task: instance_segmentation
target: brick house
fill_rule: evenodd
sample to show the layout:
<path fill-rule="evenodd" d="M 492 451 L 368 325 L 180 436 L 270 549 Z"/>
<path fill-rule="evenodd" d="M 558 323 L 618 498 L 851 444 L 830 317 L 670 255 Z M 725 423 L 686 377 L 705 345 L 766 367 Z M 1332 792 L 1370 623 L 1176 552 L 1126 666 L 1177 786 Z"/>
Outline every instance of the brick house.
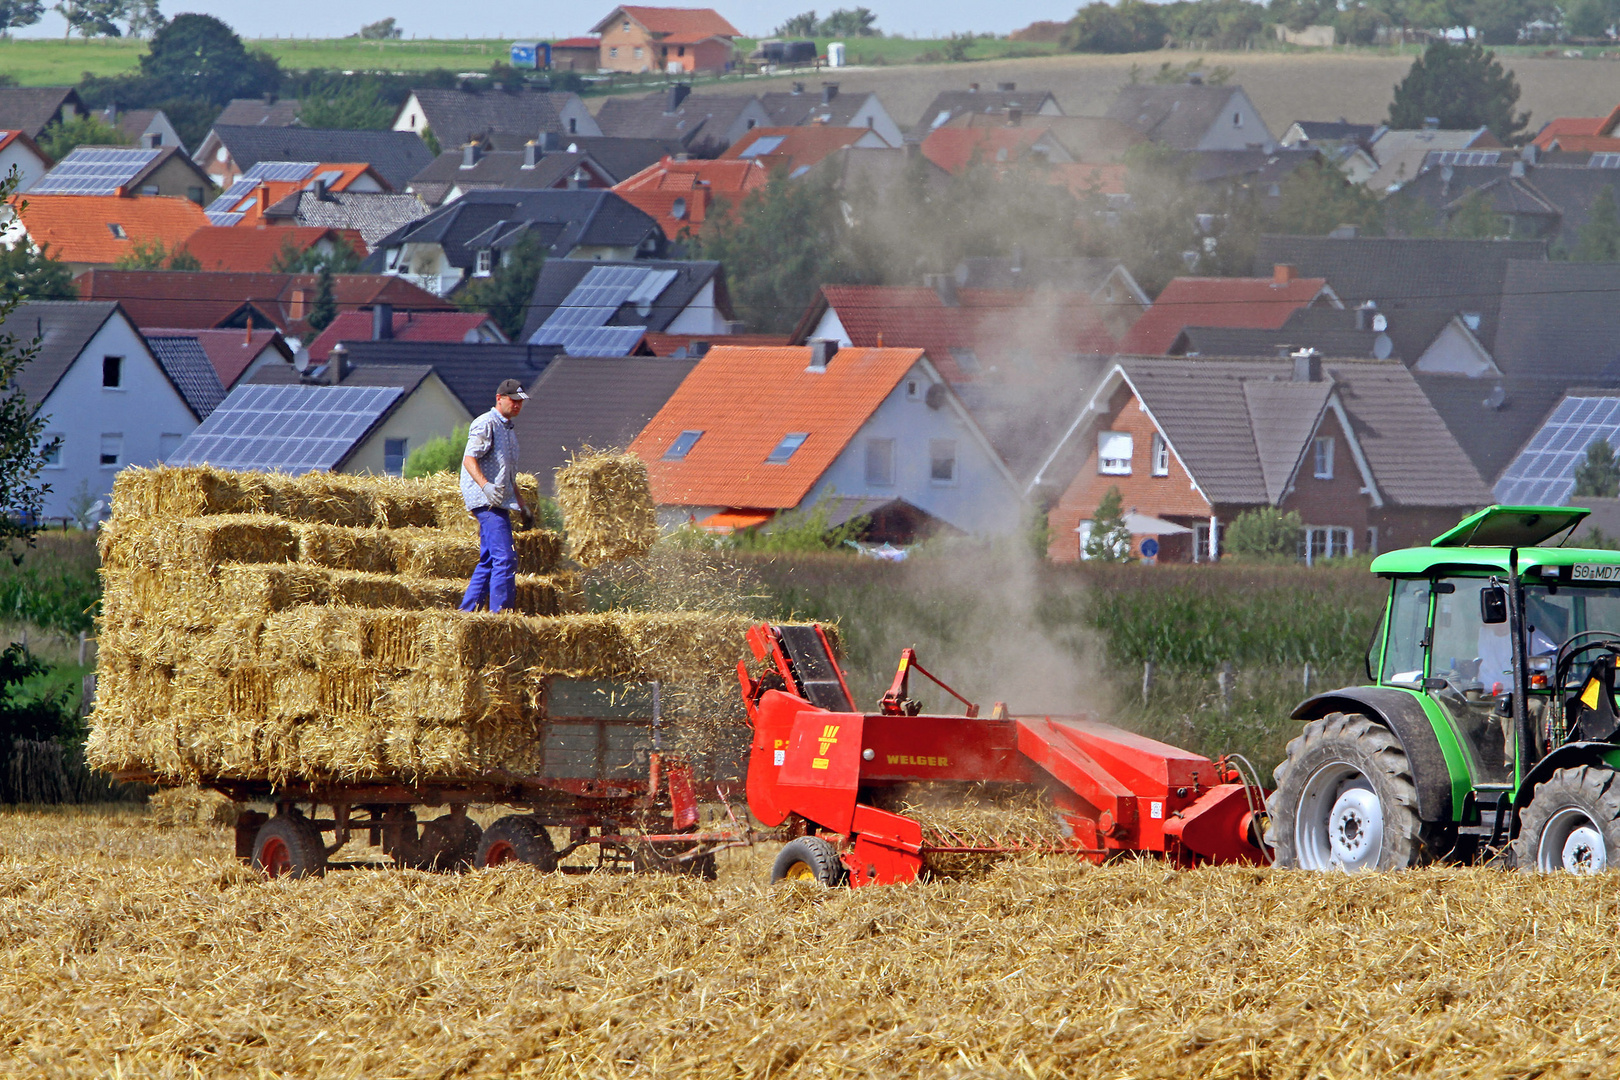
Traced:
<path fill-rule="evenodd" d="M 1339 361 L 1324 364 L 1314 352 L 1287 361 L 1119 358 L 1031 481 L 1031 492 L 1058 496 L 1049 514 L 1052 560 L 1077 561 L 1096 509 L 1110 488 L 1119 488 L 1137 556 L 1149 538 L 1158 543 L 1158 561 L 1183 562 L 1220 558 L 1224 528 L 1242 512 L 1267 506 L 1298 512 L 1306 528 L 1301 554 L 1306 560 L 1424 543 L 1469 510 L 1492 502 L 1492 494 L 1402 363 Z"/>
<path fill-rule="evenodd" d="M 610 71 L 684 73 L 728 70 L 734 55 L 733 39 L 741 33 L 713 9 L 699 9 L 622 6 L 591 28 L 592 35 L 601 35 L 599 68 Z"/>

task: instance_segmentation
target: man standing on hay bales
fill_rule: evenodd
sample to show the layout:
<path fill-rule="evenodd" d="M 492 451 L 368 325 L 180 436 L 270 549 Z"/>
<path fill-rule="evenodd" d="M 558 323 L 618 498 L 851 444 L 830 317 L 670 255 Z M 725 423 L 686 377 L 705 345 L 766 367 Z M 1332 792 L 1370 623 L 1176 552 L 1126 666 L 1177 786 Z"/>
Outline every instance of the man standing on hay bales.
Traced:
<path fill-rule="evenodd" d="M 532 512 L 525 506 L 517 486 L 518 444 L 513 422 L 528 397 L 518 379 L 506 379 L 497 389 L 495 408 L 471 421 L 459 482 L 466 506 L 479 524 L 480 556 L 459 609 L 472 612 L 486 605 L 491 612 L 500 612 L 511 605 L 515 589 L 516 566 L 510 512 L 517 511 L 526 525 L 533 524 Z"/>

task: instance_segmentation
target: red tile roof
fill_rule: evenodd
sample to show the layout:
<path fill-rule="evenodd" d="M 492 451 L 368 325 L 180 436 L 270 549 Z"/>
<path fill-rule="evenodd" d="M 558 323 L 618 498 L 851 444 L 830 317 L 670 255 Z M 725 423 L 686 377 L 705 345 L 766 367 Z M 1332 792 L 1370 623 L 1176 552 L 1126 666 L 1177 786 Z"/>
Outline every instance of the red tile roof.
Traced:
<path fill-rule="evenodd" d="M 946 126 L 934 130 L 921 142 L 921 152 L 932 163 L 952 174 L 961 173 L 976 159 L 985 164 L 1009 163 L 1021 160 L 1032 145 L 1047 133 L 1046 129 L 1035 127 L 963 128 Z"/>
<path fill-rule="evenodd" d="M 682 349 L 689 349 L 694 342 L 705 342 L 712 346 L 720 345 L 731 346 L 778 347 L 790 345 L 789 335 L 750 333 L 724 335 L 704 334 L 675 334 L 655 332 L 647 332 L 644 343 L 653 356 L 668 357 Z"/>
<path fill-rule="evenodd" d="M 392 319 L 393 337 L 398 340 L 460 343 L 481 340 L 477 335 L 481 327 L 500 334 L 487 315 L 481 312 L 439 311 L 395 312 Z M 343 312 L 308 345 L 309 355 L 318 363 L 324 363 L 333 345 L 340 341 L 370 340 L 372 330 L 372 314 L 368 311 Z"/>
<path fill-rule="evenodd" d="M 54 258 L 67 263 L 111 265 L 131 253 L 136 244 L 162 243 L 166 249 L 173 249 L 188 239 L 195 231 L 211 224 L 201 208 L 187 199 L 159 196 L 140 196 L 35 195 L 13 198 L 13 203 L 26 203 L 20 214 L 29 237 L 37 245 L 49 244 Z"/>
<path fill-rule="evenodd" d="M 1554 140 L 1557 150 L 1571 152 L 1620 152 L 1620 137 L 1596 135 L 1560 135 Z"/>
<path fill-rule="evenodd" d="M 1532 144 L 1543 150 L 1549 149 L 1555 140 L 1560 140 L 1565 136 L 1586 136 L 1597 135 L 1606 118 L 1601 117 L 1591 118 L 1557 118 L 1548 122 L 1534 138 Z"/>
<path fill-rule="evenodd" d="M 622 12 L 655 35 L 682 34 L 720 35 L 730 37 L 741 37 L 740 32 L 713 9 L 670 8 L 635 6 L 621 6 L 606 18 L 591 28 L 593 33 L 599 32 Z"/>
<path fill-rule="evenodd" d="M 144 336 L 187 336 L 196 338 L 216 371 L 223 387 L 228 391 L 241 377 L 248 365 L 267 348 L 276 348 L 289 363 L 292 354 L 275 329 L 210 329 L 142 327 Z"/>
<path fill-rule="evenodd" d="M 790 127 L 755 127 L 721 154 L 721 160 L 744 159 L 760 162 L 766 169 L 785 168 L 791 172 L 803 167 L 813 166 L 837 151 L 853 144 L 871 133 L 870 129 L 858 127 L 838 127 L 820 124 Z M 780 143 L 767 153 L 749 154 L 749 149 L 762 138 L 777 138 Z"/>
<path fill-rule="evenodd" d="M 1325 278 L 1292 278 L 1280 284 L 1276 276 L 1264 278 L 1212 278 L 1186 277 L 1173 279 L 1126 334 L 1120 351 L 1144 355 L 1162 355 L 1173 343 L 1184 327 L 1192 326 L 1264 329 L 1279 329 L 1294 311 L 1311 305 L 1328 288 Z"/>
<path fill-rule="evenodd" d="M 947 381 L 954 383 L 974 381 L 978 373 L 959 362 L 957 352 L 970 351 L 982 369 L 1000 368 L 1017 353 L 1042 360 L 1063 358 L 1078 353 L 1110 354 L 1119 346 L 1105 329 L 1088 294 L 1039 290 L 962 289 L 957 292 L 957 306 L 947 306 L 933 287 L 828 285 L 820 291 L 855 346 L 922 347 Z M 815 304 L 798 331 L 806 336 L 821 316 Z"/>
<path fill-rule="evenodd" d="M 705 160 L 677 161 L 667 156 L 611 188 L 615 193 L 656 219 L 668 238 L 674 239 L 682 230 L 702 228 L 715 197 L 722 198 L 734 210 L 749 192 L 765 186 L 770 175 L 764 166 L 752 161 Z"/>
<path fill-rule="evenodd" d="M 559 40 L 551 43 L 553 48 L 575 48 L 579 49 L 590 48 L 600 48 L 601 37 L 579 36 Z"/>
<path fill-rule="evenodd" d="M 290 226 L 271 229 L 210 226 L 196 230 L 184 245 L 198 260 L 204 271 L 249 272 L 273 271 L 276 262 L 287 250 L 297 256 L 326 241 L 333 245 L 346 244 L 362 259 L 368 252 L 358 231 L 306 226 Z"/>
<path fill-rule="evenodd" d="M 869 417 L 922 357 L 921 349 L 844 348 L 835 354 L 823 372 L 807 372 L 811 351 L 808 347 L 759 348 L 716 346 L 699 363 L 629 448 L 648 463 L 653 496 L 658 504 L 778 510 L 799 505 Z M 765 459 L 790 432 L 808 436 L 785 464 L 767 464 Z M 684 430 L 704 432 L 683 459 L 668 462 L 663 456 Z"/>
<path fill-rule="evenodd" d="M 393 191 L 392 187 L 367 163 L 323 163 L 318 164 L 306 179 L 294 181 L 261 181 L 257 186 L 228 207 L 228 211 L 244 213 L 244 218 L 237 223 L 238 227 L 258 227 L 263 223 L 262 208 L 268 208 L 295 192 L 311 189 L 315 180 L 323 177 L 329 177 L 327 188 L 333 192 L 347 192 L 360 178 L 368 176 L 384 192 Z M 332 172 L 340 173 L 336 178 L 330 178 Z M 264 193 L 261 201 L 260 190 Z"/>

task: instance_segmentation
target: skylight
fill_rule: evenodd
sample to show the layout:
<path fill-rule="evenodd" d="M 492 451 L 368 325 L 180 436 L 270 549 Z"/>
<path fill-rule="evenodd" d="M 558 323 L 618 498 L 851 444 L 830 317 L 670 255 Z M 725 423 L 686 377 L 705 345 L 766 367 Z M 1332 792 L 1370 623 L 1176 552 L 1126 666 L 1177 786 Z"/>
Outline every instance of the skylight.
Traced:
<path fill-rule="evenodd" d="M 785 463 L 790 460 L 796 451 L 807 439 L 808 433 L 788 433 L 765 459 L 766 463 Z"/>
<path fill-rule="evenodd" d="M 701 437 L 704 432 L 700 430 L 686 430 L 681 433 L 665 452 L 662 460 L 680 460 L 685 458 Z"/>
<path fill-rule="evenodd" d="M 774 151 L 785 141 L 785 137 L 771 136 L 762 136 L 738 154 L 739 158 L 750 158 L 768 154 Z"/>

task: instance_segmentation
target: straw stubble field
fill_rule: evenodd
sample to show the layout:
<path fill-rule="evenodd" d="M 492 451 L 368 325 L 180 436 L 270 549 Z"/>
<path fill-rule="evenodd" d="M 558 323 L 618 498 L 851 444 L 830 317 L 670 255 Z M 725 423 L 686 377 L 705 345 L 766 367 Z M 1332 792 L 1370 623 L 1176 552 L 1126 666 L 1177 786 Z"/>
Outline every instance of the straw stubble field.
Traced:
<path fill-rule="evenodd" d="M 1009 862 L 974 880 L 826 893 L 806 885 L 764 887 L 770 848 L 723 855 L 718 883 L 657 876 L 564 877 L 515 866 L 463 875 L 350 869 L 321 879 L 260 881 L 229 856 L 229 832 L 193 826 L 161 829 L 142 811 L 0 813 L 0 1073 L 48 1077 L 945 1076 L 1315 1077 L 1322 1076 L 1606 1076 L 1620 1028 L 1614 882 L 1450 869 L 1350 878 L 1248 869 L 1177 872 L 1147 861 L 1093 869 L 1062 859 Z"/>

